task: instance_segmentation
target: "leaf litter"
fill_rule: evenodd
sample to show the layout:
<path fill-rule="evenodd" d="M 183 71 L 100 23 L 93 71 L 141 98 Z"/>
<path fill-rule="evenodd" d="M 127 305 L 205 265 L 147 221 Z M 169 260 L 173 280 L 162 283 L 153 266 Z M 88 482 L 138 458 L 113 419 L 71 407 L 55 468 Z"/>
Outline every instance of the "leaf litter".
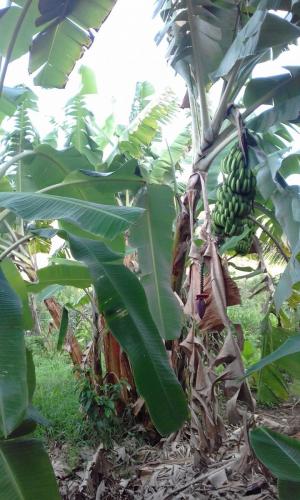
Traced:
<path fill-rule="evenodd" d="M 208 454 L 205 463 L 195 462 L 191 444 L 191 428 L 187 426 L 177 434 L 161 440 L 156 445 L 146 444 L 141 447 L 136 435 L 140 432 L 136 425 L 132 430 L 131 435 L 120 444 L 115 444 L 112 450 L 107 450 L 100 444 L 97 449 L 83 448 L 80 453 L 79 462 L 72 471 L 67 461 L 68 452 L 67 448 L 54 448 L 51 452 L 52 461 L 59 484 L 63 500 L 119 500 L 183 500 L 197 499 L 201 500 L 230 499 L 269 500 L 278 499 L 275 479 L 255 460 L 245 452 L 245 442 L 242 424 L 230 424 L 226 421 L 225 428 L 227 436 L 218 452 Z M 256 425 L 265 425 L 272 429 L 300 439 L 300 405 L 296 403 L 285 403 L 277 408 L 257 408 L 253 417 Z"/>

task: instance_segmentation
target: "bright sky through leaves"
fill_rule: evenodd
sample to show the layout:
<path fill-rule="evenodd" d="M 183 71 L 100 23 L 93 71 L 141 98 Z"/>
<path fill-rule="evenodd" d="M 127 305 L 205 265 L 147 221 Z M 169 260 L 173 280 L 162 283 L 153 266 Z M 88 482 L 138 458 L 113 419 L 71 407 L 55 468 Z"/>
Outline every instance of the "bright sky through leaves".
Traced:
<path fill-rule="evenodd" d="M 173 70 L 168 67 L 165 58 L 166 47 L 162 44 L 158 48 L 153 40 L 161 25 L 159 18 L 153 19 L 153 0 L 118 0 L 117 4 L 97 35 L 93 45 L 79 62 L 90 66 L 96 74 L 99 93 L 98 98 L 93 98 L 94 112 L 101 121 L 113 111 L 116 116 L 118 122 L 126 122 L 137 81 L 150 80 L 157 92 L 171 86 L 182 99 L 184 92 L 184 83 L 180 77 L 175 78 Z M 64 104 L 79 88 L 79 76 L 74 71 L 65 90 L 52 90 L 35 88 L 35 92 L 39 95 L 41 112 L 50 115 L 56 109 L 62 108 Z M 10 65 L 5 84 L 12 86 L 21 83 L 31 86 L 33 81 L 27 72 L 27 56 L 21 58 Z"/>
<path fill-rule="evenodd" d="M 127 123 L 130 107 L 134 93 L 136 82 L 146 80 L 150 81 L 158 92 L 170 87 L 177 93 L 180 102 L 185 92 L 184 82 L 179 76 L 175 77 L 173 70 L 168 66 L 165 57 L 166 47 L 163 42 L 157 47 L 154 41 L 155 35 L 162 26 L 159 17 L 153 18 L 154 0 L 118 0 L 117 4 L 97 35 L 92 46 L 79 62 L 79 66 L 83 64 L 90 66 L 96 74 L 98 89 L 98 96 L 89 96 L 89 101 L 98 121 L 102 123 L 107 116 L 113 112 L 118 123 Z M 38 94 L 40 113 L 36 120 L 40 133 L 49 133 L 49 125 L 41 116 L 55 116 L 56 120 L 62 122 L 64 118 L 63 107 L 67 100 L 79 90 L 80 81 L 78 73 L 74 71 L 65 89 L 61 90 L 42 89 L 37 87 L 33 90 Z M 285 72 L 283 66 L 298 65 L 300 58 L 300 45 L 292 45 L 289 50 L 282 53 L 278 60 L 260 64 L 254 70 L 254 76 L 263 76 Z M 27 71 L 28 60 L 26 55 L 11 64 L 7 75 L 6 84 L 12 86 L 22 83 L 32 87 L 32 80 Z M 220 88 L 218 84 L 210 102 L 212 108 L 218 100 L 217 95 Z M 0 0 L 0 7 L 6 6 L 6 1 Z"/>

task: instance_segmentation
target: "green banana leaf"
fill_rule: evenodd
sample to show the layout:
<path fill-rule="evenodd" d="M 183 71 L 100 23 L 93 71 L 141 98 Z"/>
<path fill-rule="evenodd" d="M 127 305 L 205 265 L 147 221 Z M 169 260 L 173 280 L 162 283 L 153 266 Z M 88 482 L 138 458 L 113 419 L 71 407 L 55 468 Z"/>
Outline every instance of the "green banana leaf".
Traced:
<path fill-rule="evenodd" d="M 300 445 L 299 441 L 262 427 L 254 430 L 250 431 L 250 442 L 258 458 L 271 472 L 278 480 L 279 500 L 290 500 L 290 498 L 299 498 L 300 492 Z"/>
<path fill-rule="evenodd" d="M 32 154 L 24 159 L 20 174 L 22 178 L 22 191 L 36 191 L 41 190 L 53 185 L 61 183 L 65 177 L 75 170 L 83 169 L 92 170 L 94 166 L 78 150 L 72 147 L 59 151 L 47 144 L 41 144 L 35 148 Z M 76 198 L 83 195 L 80 191 L 76 193 L 76 188 L 67 195 Z"/>
<path fill-rule="evenodd" d="M 83 229 L 102 236 L 108 239 L 113 239 L 119 234 L 127 229 L 133 223 L 134 223 L 143 212 L 141 208 L 131 208 L 103 205 L 72 198 L 64 198 L 58 196 L 34 193 L 0 193 L 0 206 L 8 209 L 20 216 L 26 220 L 65 220 L 74 223 Z"/>
<path fill-rule="evenodd" d="M 229 48 L 219 67 L 212 75 L 214 80 L 227 75 L 238 61 L 243 61 L 247 58 L 252 57 L 267 50 L 267 49 L 288 44 L 300 36 L 300 28 L 274 14 L 268 12 L 262 9 L 256 11 L 243 28 L 239 31 L 232 44 Z"/>
<path fill-rule="evenodd" d="M 0 30 L 1 34 L 0 41 L 0 54 L 5 57 L 13 35 L 15 33 L 17 34 L 10 60 L 12 61 L 18 58 L 28 51 L 33 35 L 37 33 L 39 30 L 35 25 L 35 21 L 39 13 L 37 0 L 32 1 L 30 6 L 22 23 L 19 28 L 18 32 L 15 32 L 20 16 L 25 5 L 25 0 L 16 0 L 7 8 L 2 10 L 0 18 Z"/>
<path fill-rule="evenodd" d="M 65 3 L 61 0 L 61 5 L 60 12 L 54 13 L 51 22 L 34 38 L 30 48 L 29 73 L 38 72 L 34 79 L 34 83 L 45 88 L 53 87 L 60 88 L 64 88 L 68 78 L 76 62 L 81 56 L 84 47 L 88 48 L 92 44 L 93 40 L 90 29 L 99 29 L 101 25 L 106 19 L 117 0 L 96 0 L 89 2 L 76 1 L 71 4 L 70 11 L 66 17 L 61 18 L 61 13 L 65 7 Z M 42 23 L 44 19 L 49 19 L 48 12 L 51 11 L 51 1 L 44 2 L 44 7 L 40 22 Z"/>
<path fill-rule="evenodd" d="M 56 264 L 41 268 L 37 272 L 37 283 L 27 283 L 27 289 L 29 293 L 39 293 L 50 286 L 53 285 L 71 286 L 84 289 L 90 287 L 92 280 L 88 268 L 80 263 L 70 261 L 63 264 Z"/>
<path fill-rule="evenodd" d="M 137 277 L 122 264 L 122 255 L 114 253 L 103 244 L 92 240 L 76 238 L 61 231 L 60 235 L 68 239 L 73 256 L 88 266 L 91 273 L 98 298 L 100 311 L 104 316 L 108 326 L 128 356 L 131 364 L 138 392 L 145 399 L 151 417 L 155 426 L 162 435 L 168 434 L 180 428 L 187 416 L 187 405 L 184 393 L 169 364 L 165 348 L 149 310 L 144 290 Z"/>
<path fill-rule="evenodd" d="M 264 357 L 258 362 L 248 368 L 246 372 L 246 376 L 252 375 L 254 373 L 261 370 L 271 364 L 287 356 L 296 355 L 294 354 L 300 353 L 300 335 L 292 335 L 279 347 L 268 355 Z M 299 365 L 300 358 L 299 356 L 298 363 Z M 288 368 L 289 363 L 287 363 Z"/>
<path fill-rule="evenodd" d="M 1 262 L 0 266 L 9 284 L 18 295 L 21 301 L 22 305 L 23 327 L 25 330 L 29 330 L 33 327 L 33 322 L 32 315 L 28 300 L 28 293 L 26 285 L 17 268 L 8 258 Z"/>
<path fill-rule="evenodd" d="M 182 314 L 179 303 L 171 288 L 171 277 L 173 234 L 172 228 L 175 217 L 174 198 L 172 190 L 168 186 L 152 184 L 140 192 L 136 204 L 145 209 L 144 214 L 132 229 L 130 239 L 132 246 L 138 249 L 138 259 L 141 272 L 141 282 L 145 290 L 151 313 L 160 334 L 165 339 L 171 340 L 179 337 L 182 323 Z"/>
<path fill-rule="evenodd" d="M 28 88 L 21 86 L 11 88 L 9 87 L 4 87 L 2 94 L 0 98 L 0 124 L 2 120 L 8 116 L 12 116 L 16 110 L 18 105 L 21 103 L 28 92 Z M 1 34 L 2 36 L 2 31 Z"/>
<path fill-rule="evenodd" d="M 138 164 L 136 160 L 130 160 L 116 170 L 111 172 L 96 172 L 92 170 L 80 168 L 68 174 L 61 183 L 53 186 L 49 186 L 48 192 L 62 196 L 71 196 L 72 191 L 75 190 L 84 194 L 92 189 L 93 189 L 96 194 L 99 202 L 102 199 L 103 195 L 109 195 L 127 190 L 136 191 L 145 185 L 145 181 L 141 176 L 136 173 L 138 169 Z"/>
<path fill-rule="evenodd" d="M 22 314 L 20 299 L 10 286 L 7 281 L 1 269 L 0 272 L 0 368 L 1 372 L 0 381 L 0 434 L 6 437 L 16 429 L 23 419 L 27 408 L 29 399 L 27 381 L 27 368 L 25 344 L 23 333 Z"/>
<path fill-rule="evenodd" d="M 33 439 L 13 439 L 6 441 L 0 441 L 0 497 L 4 500 L 36 500 L 40 499 L 47 500 L 61 500 L 55 478 L 48 455 L 45 451 L 41 442 Z"/>

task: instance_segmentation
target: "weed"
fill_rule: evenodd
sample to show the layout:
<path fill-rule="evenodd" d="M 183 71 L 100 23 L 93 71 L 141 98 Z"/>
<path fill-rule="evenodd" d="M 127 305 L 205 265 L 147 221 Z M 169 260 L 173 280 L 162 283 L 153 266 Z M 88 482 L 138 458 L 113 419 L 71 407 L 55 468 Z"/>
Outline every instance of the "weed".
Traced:
<path fill-rule="evenodd" d="M 114 438 L 120 434 L 121 429 L 122 419 L 117 415 L 116 408 L 116 403 L 119 401 L 124 381 L 114 384 L 103 384 L 99 389 L 97 393 L 89 382 L 88 378 L 85 377 L 78 380 L 79 400 L 83 410 L 86 414 L 89 420 L 100 435 L 103 443 L 106 447 L 110 447 Z"/>

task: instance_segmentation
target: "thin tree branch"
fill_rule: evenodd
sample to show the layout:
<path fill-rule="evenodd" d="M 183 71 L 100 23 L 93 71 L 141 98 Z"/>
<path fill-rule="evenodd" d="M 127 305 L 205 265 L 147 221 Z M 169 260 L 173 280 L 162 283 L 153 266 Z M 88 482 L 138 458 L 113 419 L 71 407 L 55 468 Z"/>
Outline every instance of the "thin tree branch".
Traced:
<path fill-rule="evenodd" d="M 287 263 L 289 262 L 289 258 L 288 257 L 285 253 L 280 244 L 276 239 L 263 224 L 251 216 L 248 216 L 249 221 L 250 220 L 261 228 L 273 242 L 280 253 L 284 259 Z"/>
<path fill-rule="evenodd" d="M 201 127 L 201 149 L 204 149 L 211 141 L 211 127 L 206 94 L 205 89 L 204 73 L 203 60 L 202 61 L 203 56 L 197 33 L 196 19 L 194 14 L 192 0 L 187 0 L 187 8 L 193 52 L 193 58 L 195 69 L 196 84 L 200 103 Z"/>
<path fill-rule="evenodd" d="M 32 0 L 27 0 L 26 4 L 23 7 L 10 40 L 7 51 L 1 74 L 0 81 L 0 97 L 1 97 L 7 70 L 9 65 L 18 35 L 32 2 Z"/>
<path fill-rule="evenodd" d="M 33 235 L 26 235 L 21 238 L 8 247 L 4 252 L 0 254 L 0 262 L 14 250 L 19 246 L 33 238 Z"/>
<path fill-rule="evenodd" d="M 34 154 L 34 152 L 32 151 L 30 151 L 26 150 L 28 151 L 24 151 L 21 153 L 16 155 L 6 162 L 1 166 L 0 167 L 0 179 L 4 176 L 9 168 L 21 160 L 26 157 Z"/>

